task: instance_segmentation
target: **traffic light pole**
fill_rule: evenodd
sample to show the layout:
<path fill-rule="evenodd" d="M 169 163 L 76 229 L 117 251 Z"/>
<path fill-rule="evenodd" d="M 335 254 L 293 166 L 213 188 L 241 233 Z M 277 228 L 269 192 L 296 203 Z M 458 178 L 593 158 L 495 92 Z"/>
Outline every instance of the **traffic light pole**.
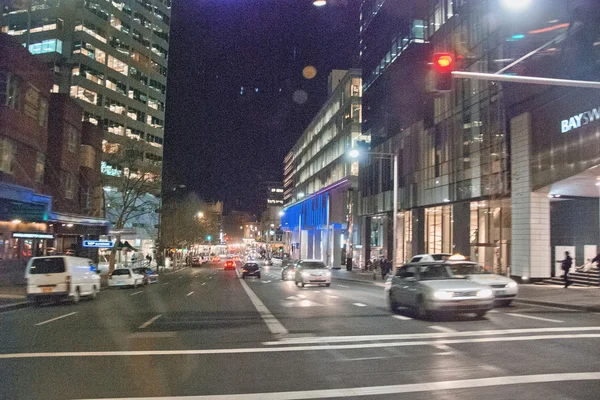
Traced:
<path fill-rule="evenodd" d="M 548 78 L 509 75 L 505 75 L 490 73 L 485 73 L 461 71 L 452 71 L 452 77 L 455 78 L 470 79 L 490 81 L 509 82 L 531 84 L 544 85 L 561 86 L 583 88 L 600 89 L 600 82 L 596 81 L 590 81 L 572 80 Z"/>

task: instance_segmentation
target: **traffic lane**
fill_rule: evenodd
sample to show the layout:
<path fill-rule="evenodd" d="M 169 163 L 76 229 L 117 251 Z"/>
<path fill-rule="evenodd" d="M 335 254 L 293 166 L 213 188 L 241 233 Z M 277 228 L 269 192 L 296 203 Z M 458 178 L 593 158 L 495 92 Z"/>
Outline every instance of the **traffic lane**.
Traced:
<path fill-rule="evenodd" d="M 226 275 L 211 268 L 204 271 L 190 270 L 176 276 L 161 279 L 158 284 L 136 289 L 114 289 L 103 291 L 96 300 L 75 305 L 66 305 L 24 309 L 17 312 L 2 315 L 0 352 L 43 351 L 110 350 L 124 350 L 137 348 L 141 345 L 151 348 L 179 348 L 187 346 L 206 346 L 217 347 L 229 342 L 240 344 L 247 338 L 257 337 L 261 340 L 267 340 L 270 336 L 259 315 L 249 302 L 234 273 L 228 271 Z M 39 326 L 35 324 L 68 314 L 72 315 Z"/>
<path fill-rule="evenodd" d="M 575 340 L 582 347 L 572 355 L 570 362 L 560 358 L 547 363 L 557 347 L 566 352 L 573 351 L 562 341 L 531 342 L 539 360 L 532 366 L 521 363 L 523 351 L 530 351 L 521 341 L 512 344 L 520 357 L 512 358 L 513 354 L 501 355 L 506 343 L 477 343 L 466 346 L 464 351 L 441 351 L 433 345 L 420 345 L 384 348 L 245 354 L 227 354 L 192 356 L 81 357 L 77 358 L 0 360 L 0 373 L 13 377 L 6 386 L 0 388 L 0 398 L 37 398 L 40 393 L 47 399 L 143 396 L 147 397 L 247 393 L 279 392 L 402 384 L 425 383 L 464 379 L 474 379 L 532 374 L 590 372 L 600 370 L 592 355 L 581 357 L 598 343 L 591 340 Z M 496 354 L 489 361 L 478 358 L 481 353 L 486 354 L 491 347 Z M 562 398 L 568 398 L 572 388 L 562 387 Z M 23 374 L 36 377 L 35 381 L 19 378 Z M 516 398 L 529 398 L 524 390 Z M 59 361 L 61 369 L 54 368 Z M 576 381 L 568 386 L 577 386 Z"/>

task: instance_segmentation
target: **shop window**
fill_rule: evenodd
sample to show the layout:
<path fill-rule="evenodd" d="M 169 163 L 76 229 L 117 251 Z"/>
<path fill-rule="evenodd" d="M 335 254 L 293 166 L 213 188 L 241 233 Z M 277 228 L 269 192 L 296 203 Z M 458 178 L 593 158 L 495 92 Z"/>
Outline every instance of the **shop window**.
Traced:
<path fill-rule="evenodd" d="M 452 226 L 453 222 L 452 217 L 452 206 L 440 206 L 438 207 L 432 207 L 425 210 L 425 218 L 426 240 L 425 247 L 427 253 L 452 253 Z"/>

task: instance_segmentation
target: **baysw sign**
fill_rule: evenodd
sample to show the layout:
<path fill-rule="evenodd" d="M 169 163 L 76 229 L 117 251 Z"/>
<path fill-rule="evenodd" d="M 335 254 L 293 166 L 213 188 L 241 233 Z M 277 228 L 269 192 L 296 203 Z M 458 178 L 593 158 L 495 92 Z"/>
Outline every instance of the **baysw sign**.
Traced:
<path fill-rule="evenodd" d="M 596 121 L 600 120 L 600 106 L 598 108 L 582 113 L 573 116 L 568 119 L 561 121 L 561 132 L 566 133 L 571 131 L 582 127 Z"/>

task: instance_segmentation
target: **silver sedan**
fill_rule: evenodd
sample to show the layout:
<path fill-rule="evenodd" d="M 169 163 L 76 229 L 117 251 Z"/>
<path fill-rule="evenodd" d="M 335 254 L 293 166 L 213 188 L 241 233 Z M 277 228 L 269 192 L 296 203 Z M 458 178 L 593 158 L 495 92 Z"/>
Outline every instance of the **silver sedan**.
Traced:
<path fill-rule="evenodd" d="M 492 290 L 488 287 L 453 275 L 449 265 L 444 262 L 427 262 L 425 263 L 413 263 L 407 264 L 400 268 L 392 279 L 388 290 L 386 290 L 390 308 L 394 311 L 400 306 L 405 306 L 413 309 L 419 318 L 426 318 L 433 313 L 475 313 L 478 317 L 482 317 L 493 307 L 494 297 Z"/>

